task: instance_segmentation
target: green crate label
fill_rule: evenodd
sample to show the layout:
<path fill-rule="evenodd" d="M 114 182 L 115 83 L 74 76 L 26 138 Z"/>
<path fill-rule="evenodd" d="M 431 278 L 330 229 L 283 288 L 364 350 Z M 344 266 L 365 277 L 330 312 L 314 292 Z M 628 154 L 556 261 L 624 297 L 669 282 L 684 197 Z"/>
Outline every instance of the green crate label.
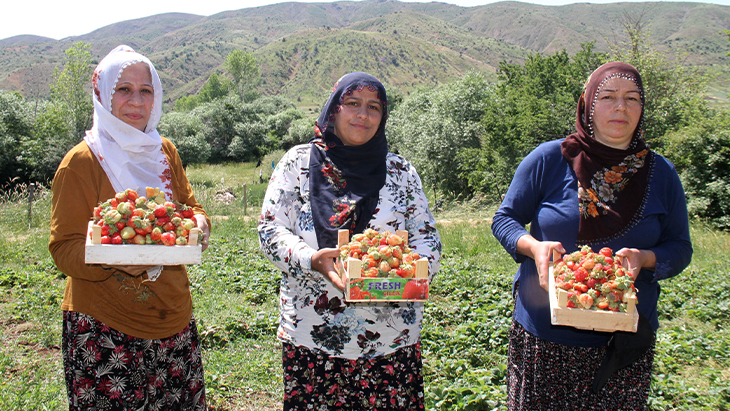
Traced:
<path fill-rule="evenodd" d="M 358 278 L 354 279 L 350 279 L 349 296 L 349 300 L 415 300 L 424 300 L 428 298 L 429 286 L 428 279 L 422 278 L 415 279 L 395 278 Z"/>

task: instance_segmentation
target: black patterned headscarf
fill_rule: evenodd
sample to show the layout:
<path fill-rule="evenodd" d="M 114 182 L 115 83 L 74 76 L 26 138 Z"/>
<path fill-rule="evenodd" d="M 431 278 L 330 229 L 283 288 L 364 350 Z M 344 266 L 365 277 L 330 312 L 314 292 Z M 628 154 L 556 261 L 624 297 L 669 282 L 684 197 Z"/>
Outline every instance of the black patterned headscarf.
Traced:
<path fill-rule="evenodd" d="M 653 155 L 643 139 L 644 99 L 644 90 L 642 81 L 638 70 L 629 64 L 621 62 L 610 62 L 601 66 L 590 75 L 578 103 L 576 125 L 577 132 L 568 136 L 561 145 L 562 154 L 576 174 L 579 184 L 578 188 L 580 216 L 577 245 L 590 245 L 609 241 L 621 236 L 640 221 L 648 195 L 648 186 L 653 166 Z M 607 82 L 615 78 L 623 78 L 633 81 L 640 90 L 642 113 L 629 146 L 623 150 L 606 146 L 595 139 L 593 116 L 598 93 Z"/>
<path fill-rule="evenodd" d="M 310 198 L 314 226 L 319 248 L 337 247 L 338 229 L 349 229 L 351 234 L 364 231 L 376 210 L 379 198 L 379 192 L 385 183 L 386 175 L 386 159 L 388 148 L 384 130 L 387 117 L 387 98 L 385 88 L 378 79 L 366 73 L 354 72 L 346 75 L 336 82 L 331 95 L 323 108 L 315 126 L 315 137 L 310 140 L 311 148 L 309 171 Z M 346 146 L 334 133 L 335 114 L 340 111 L 343 98 L 356 90 L 360 91 L 366 88 L 371 91 L 377 92 L 383 108 L 381 122 L 375 134 L 367 143 L 357 146 Z"/>

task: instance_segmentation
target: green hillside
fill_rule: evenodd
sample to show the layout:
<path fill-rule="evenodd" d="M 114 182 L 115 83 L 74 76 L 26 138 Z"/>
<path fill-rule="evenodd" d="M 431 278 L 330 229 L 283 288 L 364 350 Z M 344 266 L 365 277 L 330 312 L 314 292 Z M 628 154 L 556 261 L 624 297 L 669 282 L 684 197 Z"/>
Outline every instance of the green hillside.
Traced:
<path fill-rule="evenodd" d="M 0 40 L 0 89 L 18 91 L 27 97 L 46 97 L 55 66 L 63 62 L 63 51 L 77 41 L 89 42 L 95 62 L 117 44 L 128 44 L 151 58 L 160 71 L 168 102 L 197 91 L 212 72 L 222 72 L 222 62 L 231 50 L 238 48 L 254 52 L 263 72 L 262 92 L 269 94 L 279 93 L 306 105 L 320 100 L 336 78 L 348 71 L 359 70 L 371 72 L 385 82 L 407 92 L 421 86 L 430 86 L 458 78 L 471 69 L 483 71 L 492 79 L 500 60 L 519 64 L 530 52 L 551 53 L 564 49 L 571 53 L 578 51 L 581 43 L 596 41 L 596 50 L 602 51 L 625 39 L 623 25 L 627 17 L 641 20 L 654 45 L 682 64 L 700 66 L 717 75 L 710 85 L 712 96 L 726 100 L 730 85 L 725 79 L 730 71 L 730 42 L 719 32 L 730 29 L 730 7 L 700 3 L 655 2 L 598 4 L 579 3 L 565 6 L 545 6 L 516 2 L 502 2 L 476 7 L 462 7 L 441 3 L 407 3 L 395 1 L 370 0 L 355 2 L 319 3 L 284 3 L 225 12 L 208 17 L 179 13 L 170 13 L 116 23 L 81 36 L 59 40 L 27 35 Z"/>

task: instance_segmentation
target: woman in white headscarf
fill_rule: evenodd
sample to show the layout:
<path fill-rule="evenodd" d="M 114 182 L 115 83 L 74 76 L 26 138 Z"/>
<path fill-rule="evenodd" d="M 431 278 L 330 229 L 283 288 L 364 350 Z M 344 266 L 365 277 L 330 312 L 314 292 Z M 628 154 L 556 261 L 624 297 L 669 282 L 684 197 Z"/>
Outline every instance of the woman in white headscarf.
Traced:
<path fill-rule="evenodd" d="M 192 312 L 192 303 L 185 266 L 109 266 L 85 263 L 84 250 L 87 226 L 95 206 L 127 188 L 144 193 L 146 187 L 159 187 L 168 199 L 193 207 L 197 224 L 203 231 L 203 248 L 208 245 L 209 221 L 202 207 L 196 201 L 174 145 L 157 133 L 156 128 L 161 116 L 162 88 L 158 74 L 150 60 L 126 46 L 120 46 L 113 50 L 100 62 L 93 75 L 94 123 L 82 142 L 69 151 L 62 161 L 54 177 L 50 240 L 49 249 L 59 270 L 68 276 L 63 302 L 63 357 L 70 409 L 151 409 L 182 410 L 205 409 L 205 390 L 199 338 Z"/>

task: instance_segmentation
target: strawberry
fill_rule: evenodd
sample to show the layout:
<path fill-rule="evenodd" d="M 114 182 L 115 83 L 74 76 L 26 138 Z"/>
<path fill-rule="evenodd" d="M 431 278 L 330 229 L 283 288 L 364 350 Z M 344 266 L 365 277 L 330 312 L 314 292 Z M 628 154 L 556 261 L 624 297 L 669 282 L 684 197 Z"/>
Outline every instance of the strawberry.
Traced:
<path fill-rule="evenodd" d="M 136 234 L 137 235 L 134 229 L 130 227 L 124 227 L 120 232 L 121 237 L 125 240 L 129 240 L 133 238 Z"/>
<path fill-rule="evenodd" d="M 117 192 L 115 196 L 116 201 L 121 204 L 127 201 L 127 196 L 125 192 Z"/>
<path fill-rule="evenodd" d="M 168 211 L 166 207 L 162 205 L 159 205 L 155 207 L 153 211 L 154 215 L 158 218 L 165 217 L 168 215 Z"/>
<path fill-rule="evenodd" d="M 579 282 L 583 283 L 587 279 L 589 275 L 587 270 L 585 267 L 581 267 L 576 270 L 574 274 L 576 283 L 577 282 Z"/>
<path fill-rule="evenodd" d="M 589 309 L 592 307 L 593 303 L 593 299 L 588 293 L 584 293 L 577 297 L 579 302 L 585 309 Z"/>
<path fill-rule="evenodd" d="M 130 201 L 136 201 L 139 197 L 139 196 L 136 190 L 130 189 L 126 189 L 125 192 L 127 196 L 127 200 Z"/>
<path fill-rule="evenodd" d="M 194 210 L 191 207 L 184 205 L 181 211 L 183 218 L 189 218 L 187 219 L 193 218 L 194 214 Z"/>
<path fill-rule="evenodd" d="M 159 227 L 154 227 L 150 233 L 151 240 L 156 243 L 161 242 L 161 236 L 163 232 L 161 228 Z"/>
<path fill-rule="evenodd" d="M 171 246 L 175 245 L 176 238 L 174 233 L 170 231 L 167 231 L 161 234 L 161 240 L 163 244 L 167 246 Z"/>

